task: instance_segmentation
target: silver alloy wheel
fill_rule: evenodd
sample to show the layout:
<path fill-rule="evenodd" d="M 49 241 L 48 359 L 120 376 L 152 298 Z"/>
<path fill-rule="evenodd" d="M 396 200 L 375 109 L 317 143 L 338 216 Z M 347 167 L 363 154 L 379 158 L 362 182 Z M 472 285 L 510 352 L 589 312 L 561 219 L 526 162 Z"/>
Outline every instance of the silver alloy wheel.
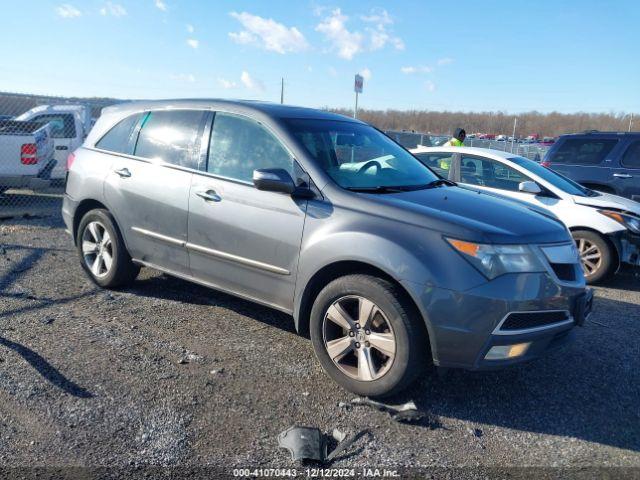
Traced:
<path fill-rule="evenodd" d="M 578 238 L 576 242 L 577 244 L 583 270 L 586 276 L 591 276 L 601 267 L 602 261 L 602 253 L 596 245 L 588 240 L 583 238 Z"/>
<path fill-rule="evenodd" d="M 333 362 L 342 372 L 352 378 L 362 381 L 373 381 L 383 376 L 390 369 L 395 357 L 396 349 L 396 339 L 390 323 L 382 310 L 371 301 L 361 296 L 350 295 L 339 298 L 328 308 L 323 321 L 323 337 L 325 349 Z"/>
<path fill-rule="evenodd" d="M 110 272 L 113 262 L 113 246 L 111 237 L 103 224 L 98 221 L 92 221 L 85 226 L 82 237 L 82 251 L 84 260 L 86 265 L 93 275 L 98 278 L 104 277 Z"/>

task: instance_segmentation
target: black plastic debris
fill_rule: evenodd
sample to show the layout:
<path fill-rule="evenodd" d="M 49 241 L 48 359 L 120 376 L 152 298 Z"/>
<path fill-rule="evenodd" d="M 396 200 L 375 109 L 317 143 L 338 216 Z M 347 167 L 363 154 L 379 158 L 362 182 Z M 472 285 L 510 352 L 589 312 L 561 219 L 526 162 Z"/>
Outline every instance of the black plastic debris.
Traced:
<path fill-rule="evenodd" d="M 373 400 L 366 397 L 358 397 L 353 399 L 347 404 L 341 403 L 340 406 L 348 405 L 355 406 L 367 406 L 388 413 L 394 421 L 403 423 L 420 424 L 433 429 L 442 427 L 440 421 L 434 416 L 424 411 L 418 409 L 414 401 L 412 400 L 402 404 L 388 404 Z"/>
<path fill-rule="evenodd" d="M 360 438 L 366 435 L 373 436 L 368 430 L 364 430 L 353 436 L 348 438 L 346 434 L 336 429 L 334 429 L 331 435 L 325 434 L 319 429 L 315 427 L 302 427 L 292 426 L 278 435 L 278 443 L 279 447 L 287 449 L 291 454 L 293 461 L 311 461 L 325 464 L 337 459 L 338 455 L 344 452 Z M 336 444 L 335 448 L 328 454 L 328 449 L 331 444 Z"/>

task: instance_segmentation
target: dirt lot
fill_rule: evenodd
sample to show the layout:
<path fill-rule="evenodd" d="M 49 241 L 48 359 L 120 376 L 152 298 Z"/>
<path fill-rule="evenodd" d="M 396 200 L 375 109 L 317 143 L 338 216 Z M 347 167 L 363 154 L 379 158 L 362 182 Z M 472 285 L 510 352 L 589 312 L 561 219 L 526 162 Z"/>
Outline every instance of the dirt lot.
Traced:
<path fill-rule="evenodd" d="M 296 335 L 289 316 L 146 269 L 132 288 L 114 293 L 97 289 L 84 275 L 60 221 L 34 218 L 26 220 L 5 220 L 0 225 L 0 466 L 105 466 L 129 468 L 140 466 L 205 466 L 230 476 L 236 467 L 295 467 L 286 451 L 277 448 L 276 434 L 294 424 L 353 433 L 369 428 L 373 436 L 357 443 L 352 455 L 334 463 L 333 467 L 551 467 L 636 467 L 617 470 L 617 474 L 640 475 L 640 280 L 629 273 L 617 277 L 611 288 L 597 288 L 596 311 L 570 347 L 540 361 L 499 372 L 483 373 L 453 372 L 444 377 L 430 376 L 396 402 L 412 399 L 431 418 L 413 426 L 395 422 L 385 413 L 362 407 L 348 409 L 338 406 L 354 397 L 331 382 L 317 364 L 309 341 Z"/>

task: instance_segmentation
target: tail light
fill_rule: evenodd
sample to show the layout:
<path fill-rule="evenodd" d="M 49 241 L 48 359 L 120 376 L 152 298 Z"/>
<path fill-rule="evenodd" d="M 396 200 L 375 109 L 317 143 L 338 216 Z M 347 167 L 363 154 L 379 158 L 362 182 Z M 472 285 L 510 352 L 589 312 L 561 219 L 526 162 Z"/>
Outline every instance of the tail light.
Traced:
<path fill-rule="evenodd" d="M 38 163 L 37 154 L 37 145 L 32 143 L 28 144 L 23 144 L 21 147 L 21 163 L 24 165 L 34 165 Z"/>
<path fill-rule="evenodd" d="M 551 166 L 551 162 L 547 161 L 542 161 L 540 164 L 541 166 L 549 168 Z"/>
<path fill-rule="evenodd" d="M 72 165 L 75 160 L 75 152 L 73 152 L 68 155 L 66 163 L 66 170 L 68 171 L 70 170 Z"/>

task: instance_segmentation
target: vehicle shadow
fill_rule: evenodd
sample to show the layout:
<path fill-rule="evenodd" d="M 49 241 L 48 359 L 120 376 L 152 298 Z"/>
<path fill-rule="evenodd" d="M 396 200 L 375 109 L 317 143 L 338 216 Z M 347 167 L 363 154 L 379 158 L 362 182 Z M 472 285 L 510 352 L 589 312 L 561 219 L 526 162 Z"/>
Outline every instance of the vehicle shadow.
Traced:
<path fill-rule="evenodd" d="M 18 343 L 12 341 L 0 336 L 0 345 L 8 348 L 14 351 L 24 358 L 40 375 L 48 381 L 68 394 L 80 398 L 91 398 L 94 396 L 90 392 L 68 379 L 39 354 L 27 347 Z"/>
<path fill-rule="evenodd" d="M 432 416 L 459 419 L 479 425 L 493 426 L 565 437 L 572 437 L 640 452 L 640 358 L 637 354 L 637 347 L 640 336 L 640 310 L 637 305 L 598 297 L 596 307 L 601 314 L 582 328 L 577 328 L 575 342 L 543 359 L 502 370 L 486 372 L 450 371 L 443 375 L 427 375 L 410 390 L 395 398 L 389 399 L 390 403 L 400 403 L 413 399 L 420 410 Z"/>
<path fill-rule="evenodd" d="M 163 299 L 201 305 L 206 305 L 225 308 L 247 317 L 280 329 L 289 333 L 296 333 L 293 318 L 289 315 L 274 309 L 247 301 L 223 292 L 196 284 L 165 274 L 136 280 L 132 286 L 128 287 L 125 291 L 146 297 Z"/>
<path fill-rule="evenodd" d="M 597 287 L 623 290 L 628 291 L 640 291 L 640 268 L 626 265 L 621 268 L 619 273 L 613 276 L 603 284 L 597 286 Z"/>

